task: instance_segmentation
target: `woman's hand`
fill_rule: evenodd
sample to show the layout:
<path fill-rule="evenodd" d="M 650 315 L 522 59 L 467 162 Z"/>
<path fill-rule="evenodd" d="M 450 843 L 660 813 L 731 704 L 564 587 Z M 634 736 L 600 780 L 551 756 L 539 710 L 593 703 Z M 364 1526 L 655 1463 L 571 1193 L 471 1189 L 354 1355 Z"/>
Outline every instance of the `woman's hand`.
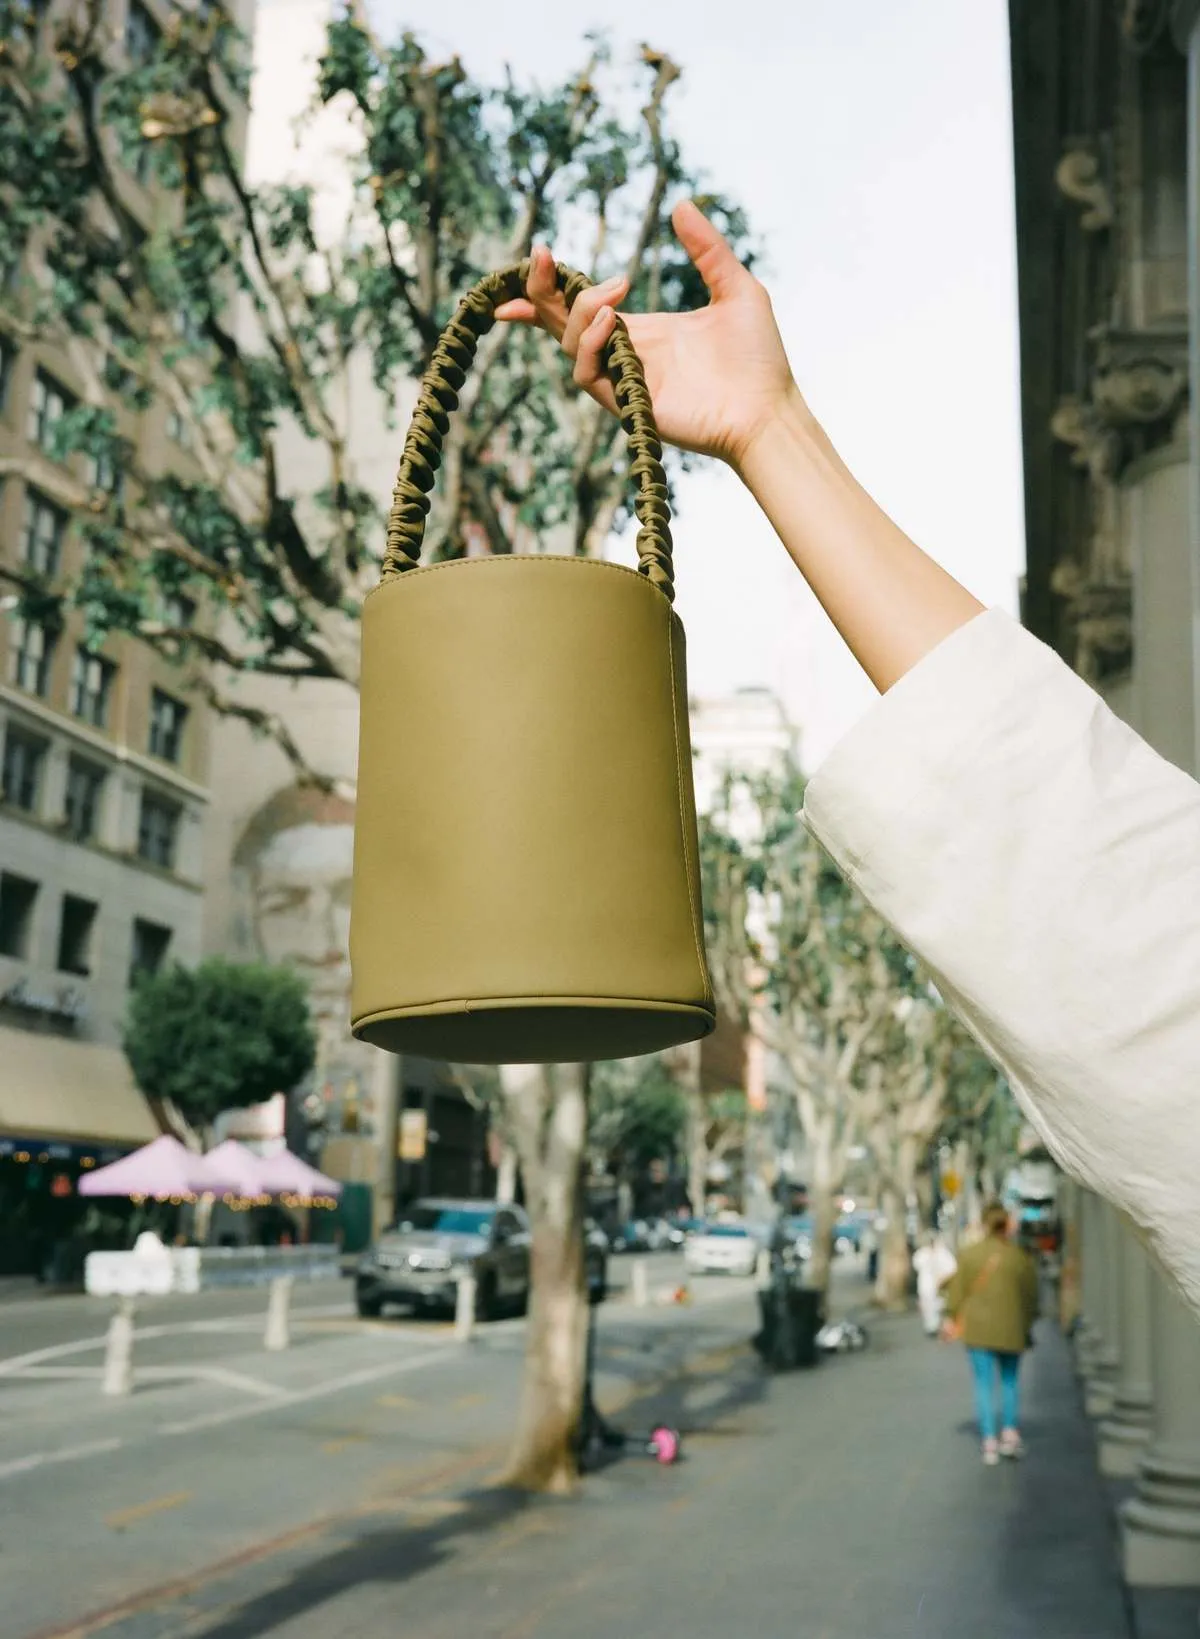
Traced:
<path fill-rule="evenodd" d="M 675 231 L 710 292 L 710 304 L 695 312 L 622 315 L 641 360 L 661 436 L 671 444 L 721 458 L 740 471 L 759 434 L 787 407 L 808 414 L 791 372 L 766 290 L 738 261 L 728 242 L 689 200 L 677 206 L 671 218 Z M 615 308 L 628 292 L 628 281 L 622 275 L 582 292 L 569 315 L 556 285 L 551 252 L 543 245 L 534 249 L 526 299 L 507 302 L 496 310 L 499 319 L 540 325 L 575 359 L 575 380 L 612 413 L 616 408 L 612 387 L 600 360 L 615 323 Z"/>

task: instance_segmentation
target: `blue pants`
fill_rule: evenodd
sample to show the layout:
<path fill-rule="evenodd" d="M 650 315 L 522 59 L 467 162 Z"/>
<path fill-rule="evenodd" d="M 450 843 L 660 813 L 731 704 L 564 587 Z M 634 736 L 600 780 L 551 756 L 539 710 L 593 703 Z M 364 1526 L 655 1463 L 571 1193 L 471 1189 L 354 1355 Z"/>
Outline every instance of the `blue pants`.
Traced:
<path fill-rule="evenodd" d="M 967 1350 L 973 1370 L 977 1414 L 981 1438 L 994 1439 L 998 1433 L 996 1415 L 995 1392 L 997 1369 L 1000 1383 L 1001 1417 L 1000 1427 L 1007 1430 L 1018 1429 L 1019 1405 L 1018 1377 L 1021 1357 L 1016 1353 L 971 1348 Z"/>

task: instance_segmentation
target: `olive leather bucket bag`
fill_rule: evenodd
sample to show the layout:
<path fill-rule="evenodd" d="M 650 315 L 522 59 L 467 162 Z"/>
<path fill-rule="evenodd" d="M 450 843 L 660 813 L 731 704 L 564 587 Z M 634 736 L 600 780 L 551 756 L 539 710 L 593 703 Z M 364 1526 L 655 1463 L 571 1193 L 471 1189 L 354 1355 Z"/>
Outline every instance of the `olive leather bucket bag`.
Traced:
<path fill-rule="evenodd" d="M 488 275 L 462 299 L 431 360 L 407 436 L 391 511 L 381 583 L 365 600 L 362 625 L 361 709 L 351 933 L 353 1033 L 381 1049 L 467 1063 L 573 1062 L 641 1055 L 708 1035 L 716 1019 L 704 947 L 682 623 L 674 611 L 671 539 L 661 449 L 640 361 L 619 322 L 606 358 L 629 448 L 637 519 L 638 569 L 587 558 L 530 554 L 474 557 L 419 566 L 424 526 L 450 412 L 496 306 L 523 293 L 528 262 Z M 570 305 L 590 281 L 561 264 L 556 275 Z"/>

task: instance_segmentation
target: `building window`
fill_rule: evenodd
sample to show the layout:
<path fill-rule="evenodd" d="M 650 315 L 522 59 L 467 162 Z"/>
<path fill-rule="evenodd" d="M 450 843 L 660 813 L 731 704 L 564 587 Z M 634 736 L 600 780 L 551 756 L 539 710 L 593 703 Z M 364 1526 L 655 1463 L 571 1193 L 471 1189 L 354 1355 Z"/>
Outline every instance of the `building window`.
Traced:
<path fill-rule="evenodd" d="M 39 888 L 38 884 L 3 871 L 0 875 L 0 955 L 21 960 L 28 959 L 32 942 L 34 911 Z"/>
<path fill-rule="evenodd" d="M 129 985 L 133 988 L 141 977 L 158 972 L 166 959 L 173 935 L 170 929 L 136 917 L 133 924 Z"/>
<path fill-rule="evenodd" d="M 137 852 L 141 859 L 165 869 L 172 869 L 174 865 L 181 809 L 177 805 L 149 791 L 143 790 L 139 818 Z"/>
<path fill-rule="evenodd" d="M 62 541 L 67 521 L 67 513 L 31 487 L 26 494 L 24 524 L 22 538 L 22 555 L 25 562 L 34 572 L 48 579 L 53 578 L 57 572 L 61 556 Z"/>
<path fill-rule="evenodd" d="M 107 724 L 112 685 L 116 672 L 116 666 L 104 657 L 90 653 L 82 648 L 77 648 L 73 662 L 71 684 L 71 710 L 76 717 L 96 727 L 104 728 Z"/>
<path fill-rule="evenodd" d="M 183 594 L 173 593 L 165 596 L 163 603 L 163 613 L 164 623 L 173 629 L 184 630 L 190 629 L 194 622 L 196 611 L 196 602 Z"/>
<path fill-rule="evenodd" d="M 26 812 L 35 813 L 39 807 L 42 775 L 47 749 L 47 741 L 22 732 L 10 725 L 6 734 L 3 759 L 3 797 L 6 802 Z"/>
<path fill-rule="evenodd" d="M 74 400 L 65 388 L 43 370 L 38 370 L 35 376 L 29 408 L 28 438 L 47 454 L 53 455 L 52 441 L 56 428 L 66 413 L 74 407 Z"/>
<path fill-rule="evenodd" d="M 166 419 L 166 428 L 168 436 L 178 447 L 184 450 L 189 450 L 192 445 L 192 435 L 191 426 L 188 420 L 176 410 L 170 410 Z"/>
<path fill-rule="evenodd" d="M 87 460 L 87 481 L 90 488 L 107 494 L 119 500 L 123 492 L 124 474 L 117 467 L 111 453 L 107 451 L 101 454 L 89 453 Z"/>
<path fill-rule="evenodd" d="M 63 898 L 60 919 L 57 964 L 58 971 L 86 978 L 91 973 L 93 936 L 98 910 L 96 903 L 66 893 Z"/>
<path fill-rule="evenodd" d="M 150 709 L 149 753 L 171 763 L 179 763 L 184 727 L 187 715 L 187 707 L 180 701 L 160 690 L 152 690 Z"/>
<path fill-rule="evenodd" d="M 11 630 L 9 660 L 9 680 L 16 687 L 41 697 L 47 694 L 50 670 L 55 644 L 55 634 L 46 624 L 33 619 L 19 617 L 14 620 Z"/>
<path fill-rule="evenodd" d="M 159 27 L 147 8 L 138 0 L 129 0 L 124 37 L 125 49 L 128 56 L 135 65 L 144 66 L 154 54 L 159 37 Z"/>
<path fill-rule="evenodd" d="M 67 831 L 76 841 L 85 841 L 93 839 L 98 829 L 101 801 L 106 777 L 104 771 L 81 759 L 71 756 L 68 765 L 64 820 Z"/>

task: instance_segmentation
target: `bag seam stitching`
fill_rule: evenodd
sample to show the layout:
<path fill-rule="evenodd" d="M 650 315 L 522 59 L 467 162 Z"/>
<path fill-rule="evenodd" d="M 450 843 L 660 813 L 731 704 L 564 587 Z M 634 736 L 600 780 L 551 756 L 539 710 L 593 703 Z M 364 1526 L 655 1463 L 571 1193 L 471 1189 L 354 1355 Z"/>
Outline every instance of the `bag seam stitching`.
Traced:
<path fill-rule="evenodd" d="M 683 865 L 687 886 L 691 927 L 700 976 L 706 1001 L 710 990 L 707 965 L 701 947 L 692 878 L 688 855 L 688 830 L 683 800 L 683 774 L 680 751 L 678 706 L 674 660 L 674 622 L 668 621 L 668 654 L 671 688 L 672 724 L 675 747 L 678 810 L 680 822 L 680 835 Z"/>
<path fill-rule="evenodd" d="M 638 569 L 600 559 L 560 554 L 544 554 L 514 553 L 450 560 L 436 564 L 420 565 L 392 576 L 370 589 L 363 598 L 363 606 L 374 596 L 399 582 L 453 568 L 459 568 L 469 563 L 475 566 L 506 564 L 567 563 L 612 571 L 639 580 L 663 600 L 671 614 L 675 613 L 671 601 L 659 587 Z"/>

